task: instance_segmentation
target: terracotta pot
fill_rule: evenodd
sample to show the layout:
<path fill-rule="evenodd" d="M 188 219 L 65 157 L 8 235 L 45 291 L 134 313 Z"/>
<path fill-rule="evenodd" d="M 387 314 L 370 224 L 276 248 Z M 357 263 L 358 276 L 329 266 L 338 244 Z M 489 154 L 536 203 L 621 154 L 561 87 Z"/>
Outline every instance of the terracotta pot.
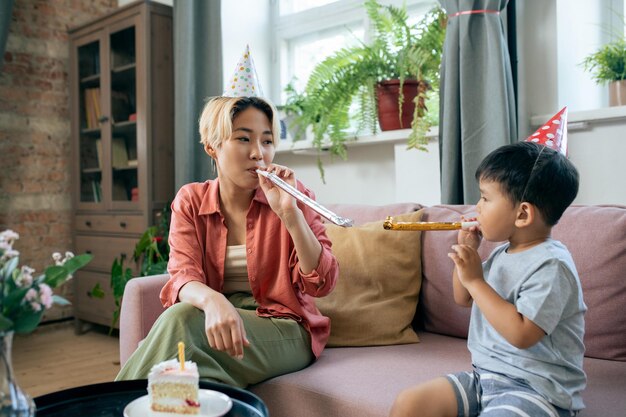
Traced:
<path fill-rule="evenodd" d="M 421 85 L 425 90 L 428 84 L 414 80 L 405 80 L 403 86 L 403 93 L 404 97 L 402 107 L 402 117 L 400 118 L 398 101 L 400 85 L 400 80 L 391 80 L 383 81 L 377 84 L 376 91 L 378 102 L 378 116 L 380 127 L 382 131 L 402 129 L 410 128 L 415 108 L 414 98 L 418 93 L 418 89 Z"/>
<path fill-rule="evenodd" d="M 609 106 L 622 106 L 626 105 L 626 80 L 622 80 L 620 81 L 616 81 L 609 83 Z"/>

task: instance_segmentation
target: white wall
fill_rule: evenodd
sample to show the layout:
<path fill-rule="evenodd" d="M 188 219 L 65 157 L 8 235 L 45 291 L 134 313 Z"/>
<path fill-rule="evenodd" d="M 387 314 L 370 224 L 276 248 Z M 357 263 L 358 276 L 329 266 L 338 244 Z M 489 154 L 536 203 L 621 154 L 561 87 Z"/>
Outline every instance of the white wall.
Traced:
<path fill-rule="evenodd" d="M 275 157 L 276 163 L 288 166 L 295 170 L 298 179 L 305 183 L 307 187 L 315 192 L 317 200 L 323 203 L 384 204 L 396 202 L 395 181 L 394 144 L 378 144 L 374 145 L 354 147 L 349 150 L 349 157 L 346 162 L 337 157 L 333 160 L 328 156 L 324 156 L 322 160 L 325 172 L 326 184 L 322 183 L 317 165 L 317 157 L 310 155 L 280 154 Z M 412 201 L 408 196 L 403 201 Z"/>
<path fill-rule="evenodd" d="M 246 45 L 250 45 L 250 52 L 257 70 L 261 87 L 266 95 L 271 91 L 271 69 L 270 13 L 269 0 L 239 0 L 237 1 L 221 1 L 222 23 L 223 55 L 223 79 L 226 84 L 234 72 L 237 64 L 245 49 Z"/>
<path fill-rule="evenodd" d="M 621 204 L 626 205 L 626 166 L 623 156 L 626 152 L 626 117 L 618 121 L 609 121 L 602 123 L 593 124 L 587 129 L 570 134 L 570 159 L 577 168 L 580 175 L 580 184 L 579 193 L 574 203 L 579 204 Z"/>

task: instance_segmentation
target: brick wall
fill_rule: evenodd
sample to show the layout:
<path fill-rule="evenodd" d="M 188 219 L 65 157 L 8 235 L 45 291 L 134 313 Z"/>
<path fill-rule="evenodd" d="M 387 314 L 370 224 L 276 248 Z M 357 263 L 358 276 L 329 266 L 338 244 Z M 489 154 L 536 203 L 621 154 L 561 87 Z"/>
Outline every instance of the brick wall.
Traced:
<path fill-rule="evenodd" d="M 117 8 L 117 0 L 15 0 L 3 62 L 0 72 L 0 230 L 10 228 L 21 235 L 14 248 L 20 252 L 20 264 L 30 265 L 39 272 L 52 262 L 51 253 L 55 251 L 65 252 L 72 249 L 71 185 L 69 89 L 68 81 L 69 67 L 69 54 L 68 29 L 88 22 Z M 56 307 L 46 313 L 44 321 L 72 316 L 71 306 L 63 308 Z M 56 292 L 71 299 L 71 284 Z"/>

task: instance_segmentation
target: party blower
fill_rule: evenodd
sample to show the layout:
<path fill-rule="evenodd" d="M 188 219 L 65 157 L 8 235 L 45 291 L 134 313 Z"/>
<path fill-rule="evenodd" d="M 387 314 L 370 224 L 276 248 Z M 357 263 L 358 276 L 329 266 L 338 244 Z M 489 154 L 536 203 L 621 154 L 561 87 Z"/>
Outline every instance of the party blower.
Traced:
<path fill-rule="evenodd" d="M 347 227 L 353 226 L 353 220 L 341 217 L 324 207 L 295 188 L 280 178 L 276 174 L 260 170 L 256 170 L 256 173 L 263 176 L 268 179 L 277 186 L 285 191 L 304 204 L 308 206 L 322 216 L 338 226 Z"/>
<path fill-rule="evenodd" d="M 394 222 L 392 216 L 388 216 L 383 224 L 383 228 L 387 230 L 416 231 L 436 231 L 457 230 L 462 229 L 466 230 L 479 225 L 479 222 L 475 221 L 453 222 Z"/>

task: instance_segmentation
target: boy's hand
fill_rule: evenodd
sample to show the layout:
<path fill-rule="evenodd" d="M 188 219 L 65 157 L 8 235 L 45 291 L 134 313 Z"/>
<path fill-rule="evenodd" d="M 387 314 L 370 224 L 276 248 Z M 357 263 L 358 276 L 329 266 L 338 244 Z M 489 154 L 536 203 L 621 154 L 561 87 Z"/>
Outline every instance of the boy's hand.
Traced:
<path fill-rule="evenodd" d="M 472 283 L 478 280 L 484 281 L 482 265 L 482 261 L 476 249 L 468 244 L 461 244 L 457 245 L 453 245 L 452 248 L 454 252 L 448 254 L 455 264 L 457 276 L 461 284 L 466 288 Z"/>
<path fill-rule="evenodd" d="M 480 232 L 480 226 L 472 226 L 471 228 L 464 230 L 460 230 L 458 234 L 457 240 L 459 245 L 466 245 L 478 250 L 482 240 L 482 235 Z M 462 216 L 461 218 L 463 222 L 477 221 L 478 220 L 474 217 L 466 219 Z"/>

